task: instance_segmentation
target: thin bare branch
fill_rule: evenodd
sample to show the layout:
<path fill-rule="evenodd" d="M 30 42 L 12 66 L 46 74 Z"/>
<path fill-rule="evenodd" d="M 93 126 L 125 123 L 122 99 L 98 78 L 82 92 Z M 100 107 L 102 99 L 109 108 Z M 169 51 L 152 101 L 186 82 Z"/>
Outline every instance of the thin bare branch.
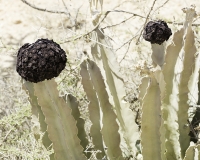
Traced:
<path fill-rule="evenodd" d="M 156 2 L 156 0 L 154 0 L 149 12 L 146 18 L 145 22 L 143 26 L 145 26 L 148 20 L 151 13 Z M 138 38 L 136 44 L 138 44 L 143 31 L 143 29 L 142 29 Z"/>
<path fill-rule="evenodd" d="M 89 31 L 81 35 L 74 38 L 74 36 L 69 38 L 69 39 L 61 43 L 64 43 L 77 40 L 85 36 L 86 36 L 98 28 L 101 23 L 102 23 L 109 13 L 114 12 L 121 12 L 129 14 L 133 14 L 131 15 L 136 16 L 143 18 L 146 18 L 142 16 L 134 13 L 121 10 L 108 10 L 110 11 L 106 11 L 103 18 L 98 22 L 98 24 Z"/>
<path fill-rule="evenodd" d="M 82 3 L 78 9 L 77 9 L 75 17 L 75 24 L 77 27 L 77 22 L 78 16 L 80 9 L 83 5 Z M 76 27 L 75 28 L 76 30 Z"/>
<path fill-rule="evenodd" d="M 127 44 L 130 44 L 132 41 L 136 36 L 131 37 L 128 41 L 127 41 L 123 43 L 120 47 L 115 50 L 116 51 L 117 51 Z"/>
<path fill-rule="evenodd" d="M 73 18 L 69 11 L 65 2 L 63 1 L 65 0 L 62 0 L 62 2 L 65 8 L 65 11 L 50 10 L 38 7 L 33 4 L 32 4 L 25 0 L 21 0 L 22 2 L 35 9 L 41 11 L 52 13 L 60 14 L 64 14 L 68 16 L 70 20 L 72 25 L 71 28 L 75 27 L 76 29 L 77 23 L 77 19 L 78 13 L 80 9 L 82 6 L 82 4 L 78 9 L 76 15 L 76 16 L 77 17 Z"/>
<path fill-rule="evenodd" d="M 121 10 L 110 10 L 110 12 L 118 12 L 122 13 L 133 14 L 131 15 L 136 16 L 142 18 L 146 18 L 146 17 L 132 12 Z"/>
<path fill-rule="evenodd" d="M 67 6 L 64 1 L 65 0 L 62 0 L 62 2 L 65 8 L 66 12 L 66 15 L 67 13 L 72 23 L 72 25 L 74 21 L 69 11 L 68 10 Z"/>
<path fill-rule="evenodd" d="M 79 10 L 81 7 L 78 8 L 77 13 L 75 17 L 76 18 L 73 18 L 68 10 L 68 8 L 65 2 L 63 1 L 65 0 L 62 0 L 62 2 L 67 12 L 72 25 L 71 28 L 75 27 L 74 28 L 74 31 L 76 31 L 77 23 L 77 18 Z M 81 4 L 81 6 L 82 6 L 82 5 Z"/>
<path fill-rule="evenodd" d="M 21 0 L 22 2 L 26 4 L 32 8 L 33 8 L 37 10 L 51 13 L 62 14 L 67 14 L 68 16 L 68 12 L 64 11 L 51 10 L 43 8 L 38 7 L 33 4 L 30 3 L 25 0 Z"/>
<path fill-rule="evenodd" d="M 131 0 L 126 0 L 128 1 L 123 1 L 121 2 L 112 9 L 115 9 L 119 7 L 125 3 L 132 2 Z"/>
<path fill-rule="evenodd" d="M 76 12 L 75 20 L 77 21 L 78 15 L 80 10 L 83 5 L 82 3 L 79 8 L 78 6 L 78 8 Z"/>
<path fill-rule="evenodd" d="M 136 16 L 142 18 L 146 18 L 144 26 L 145 24 L 146 26 L 147 20 L 150 18 L 148 18 L 150 14 L 150 11 L 147 17 L 137 14 L 135 14 L 135 13 L 122 10 L 108 10 L 110 11 L 106 11 L 105 14 L 103 14 L 104 17 L 100 20 L 96 26 L 95 26 L 89 31 L 76 37 L 74 36 L 70 37 L 66 40 L 63 42 L 60 43 L 62 44 L 68 42 L 74 41 L 79 39 L 88 35 L 98 28 L 99 26 L 105 19 L 108 15 L 109 13 L 114 12 L 120 12 L 130 14 L 132 14 L 132 16 Z M 173 24 L 181 25 L 184 23 L 167 22 Z M 142 28 L 138 39 L 138 42 L 140 38 L 143 31 Z M 200 24 L 192 24 L 192 26 L 200 26 Z M 122 46 L 126 45 L 126 44 L 130 42 L 128 40 L 125 45 L 124 43 Z M 151 8 L 152 11 L 153 7 L 153 5 Z M 154 0 L 154 4 L 155 2 L 157 0 Z M 107 28 L 105 27 L 101 29 Z M 119 47 L 117 50 L 120 49 Z M 127 21 L 129 19 L 128 17 Z M 123 23 L 123 22 L 124 21 L 120 22 Z M 132 37 L 135 38 L 135 37 L 136 36 Z M 130 18 L 132 18 L 131 16 Z"/>
<path fill-rule="evenodd" d="M 101 28 L 104 29 L 117 26 L 129 20 L 133 17 L 135 16 L 133 15 L 128 18 L 116 24 L 111 25 Z"/>
<path fill-rule="evenodd" d="M 129 50 L 130 46 L 131 43 L 134 38 L 133 37 L 129 40 L 128 45 L 128 46 L 125 53 L 123 57 L 120 61 L 119 63 L 121 64 L 122 60 L 123 61 L 127 54 Z"/>
<path fill-rule="evenodd" d="M 162 5 L 156 8 L 152 14 L 156 13 L 154 12 L 156 11 L 163 7 L 165 5 L 170 1 L 168 0 L 166 0 Z"/>
<path fill-rule="evenodd" d="M 175 22 L 167 21 L 168 24 L 181 25 L 183 25 L 183 22 Z M 200 26 L 200 24 L 192 24 L 192 26 L 196 27 Z"/>
<path fill-rule="evenodd" d="M 63 42 L 60 43 L 62 44 L 68 42 L 74 41 L 86 36 L 91 33 L 98 28 L 101 23 L 102 23 L 109 13 L 111 11 L 107 11 L 104 15 L 104 16 L 98 23 L 98 24 L 89 31 L 88 32 L 74 38 L 74 36 L 69 38 L 69 39 Z"/>

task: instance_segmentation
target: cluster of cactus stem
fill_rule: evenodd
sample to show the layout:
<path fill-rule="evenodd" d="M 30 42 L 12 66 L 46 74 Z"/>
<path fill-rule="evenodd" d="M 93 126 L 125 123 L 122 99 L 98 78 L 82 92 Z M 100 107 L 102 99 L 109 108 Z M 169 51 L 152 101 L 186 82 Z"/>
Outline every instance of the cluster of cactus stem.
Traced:
<path fill-rule="evenodd" d="M 95 152 L 97 151 L 95 159 L 123 160 L 127 159 L 160 160 L 191 160 L 200 159 L 200 145 L 190 142 L 191 137 L 189 135 L 191 125 L 188 124 L 189 94 L 197 85 L 198 79 L 199 66 L 196 54 L 195 40 L 195 36 L 191 25 L 196 13 L 193 7 L 184 10 L 186 17 L 184 27 L 174 33 L 171 44 L 161 50 L 156 48 L 162 46 L 162 43 L 168 39 L 171 34 L 171 30 L 167 27 L 165 22 L 161 21 L 156 22 L 155 26 L 160 31 L 157 27 L 161 26 L 166 34 L 163 38 L 158 32 L 158 38 L 153 40 L 152 47 L 153 60 L 157 67 L 150 70 L 149 75 L 143 78 L 139 88 L 140 90 L 139 98 L 141 102 L 141 109 L 142 113 L 141 124 L 141 131 L 138 130 L 138 126 L 135 122 L 136 114 L 130 110 L 129 104 L 124 101 L 125 91 L 124 83 L 122 78 L 119 74 L 119 67 L 114 53 L 111 49 L 106 47 L 110 45 L 109 40 L 104 36 L 99 27 L 92 33 L 97 42 L 91 46 L 92 59 L 85 59 L 80 66 L 80 73 L 84 90 L 89 101 L 88 107 L 91 124 L 90 133 Z M 41 131 L 45 133 L 43 137 L 43 143 L 46 148 L 53 142 L 54 155 L 50 159 L 65 160 L 84 160 L 91 158 L 91 153 L 85 152 L 89 145 L 88 137 L 84 129 L 84 121 L 80 116 L 77 99 L 69 93 L 65 98 L 59 96 L 55 80 L 51 76 L 50 80 L 41 81 L 41 79 L 28 80 L 23 82 L 23 86 L 29 96 L 33 115 L 37 118 L 40 123 Z M 62 55 L 63 51 L 58 47 L 61 63 L 66 62 Z M 25 45 L 19 53 L 25 53 L 28 47 L 32 50 L 30 47 Z M 147 38 L 152 38 L 147 29 L 143 35 L 148 34 Z M 150 23 L 147 26 L 151 27 L 155 25 Z M 156 56 L 163 54 L 161 59 Z M 175 76 L 179 71 L 180 77 Z M 31 83 L 31 81 L 36 81 L 39 83 Z M 156 40 L 159 45 L 155 46 Z M 155 37 L 156 33 L 151 33 Z M 65 67 L 61 65 L 60 69 Z M 37 54 L 38 58 L 41 55 Z"/>

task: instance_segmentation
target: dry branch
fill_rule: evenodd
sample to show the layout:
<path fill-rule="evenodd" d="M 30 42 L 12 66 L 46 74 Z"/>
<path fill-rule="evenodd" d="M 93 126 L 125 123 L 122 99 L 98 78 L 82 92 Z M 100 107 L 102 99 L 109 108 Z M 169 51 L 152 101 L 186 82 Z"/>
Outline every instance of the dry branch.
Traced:
<path fill-rule="evenodd" d="M 33 8 L 37 10 L 51 13 L 62 14 L 67 14 L 69 17 L 69 12 L 64 11 L 50 10 L 45 8 L 41 8 L 36 6 L 35 5 L 30 3 L 25 0 L 21 0 L 22 2 Z"/>

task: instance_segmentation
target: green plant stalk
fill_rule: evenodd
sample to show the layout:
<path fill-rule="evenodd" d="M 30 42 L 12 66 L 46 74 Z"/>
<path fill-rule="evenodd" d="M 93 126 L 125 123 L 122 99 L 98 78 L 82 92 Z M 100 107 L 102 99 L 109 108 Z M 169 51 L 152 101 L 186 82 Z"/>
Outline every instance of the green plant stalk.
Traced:
<path fill-rule="evenodd" d="M 162 72 L 163 72 L 164 79 L 165 85 L 164 85 L 166 89 L 162 91 L 163 98 L 162 103 L 162 115 L 164 120 L 165 134 L 166 141 L 165 143 L 166 151 L 165 156 L 166 154 L 166 159 L 180 159 L 184 157 L 186 151 L 189 146 L 189 137 L 188 135 L 189 131 L 189 127 L 186 126 L 188 118 L 188 112 L 189 106 L 188 102 L 189 98 L 188 95 L 190 87 L 189 82 L 192 77 L 192 74 L 195 67 L 195 55 L 196 51 L 194 38 L 194 34 L 191 28 L 192 21 L 195 15 L 195 9 L 186 9 L 186 19 L 185 23 L 184 28 L 180 30 L 175 33 L 173 39 L 173 43 L 167 47 L 165 61 Z M 175 69 L 179 63 L 182 63 L 183 68 L 180 73 L 180 78 L 177 79 Z M 177 58 L 183 56 L 183 62 L 181 60 Z M 157 81 L 162 84 L 162 79 L 161 81 Z"/>
<path fill-rule="evenodd" d="M 43 134 L 42 140 L 43 144 L 47 149 L 52 143 L 48 136 L 47 129 L 47 124 L 45 122 L 45 117 L 41 109 L 41 107 L 38 103 L 37 98 L 34 94 L 34 88 L 33 83 L 29 82 L 24 80 L 22 83 L 22 86 L 25 91 L 26 91 L 29 96 L 29 101 L 31 105 L 32 116 L 32 120 L 34 115 L 36 118 L 36 120 L 38 120 L 40 124 L 40 128 L 41 132 L 43 132 L 44 136 Z M 54 154 L 51 154 L 50 157 L 51 160 L 55 159 L 54 158 Z"/>
<path fill-rule="evenodd" d="M 185 154 L 185 156 L 183 160 L 195 160 L 195 146 L 190 146 L 187 150 Z"/>
<path fill-rule="evenodd" d="M 188 105 L 189 95 L 188 97 L 189 89 L 189 81 L 192 76 L 195 66 L 195 56 L 196 52 L 195 41 L 195 37 L 191 25 L 195 15 L 195 10 L 191 9 L 190 11 L 189 8 L 186 12 L 186 20 L 184 28 L 185 29 L 185 33 L 183 49 L 184 52 L 183 69 L 180 76 L 179 93 L 179 99 L 178 106 L 179 104 L 178 117 L 179 130 L 180 134 L 179 138 L 180 142 L 182 159 L 185 155 L 185 153 L 190 143 L 190 137 L 188 136 L 189 132 L 189 127 L 185 125 L 187 125 L 189 104 Z"/>
<path fill-rule="evenodd" d="M 198 160 L 200 159 L 200 145 L 198 144 L 196 148 L 198 149 Z"/>
<path fill-rule="evenodd" d="M 83 149 L 80 144 L 80 141 L 77 136 L 78 133 L 76 125 L 76 122 L 71 114 L 71 110 L 69 106 L 65 103 L 64 99 L 60 97 L 57 89 L 57 85 L 54 79 L 46 81 L 45 81 L 34 84 L 35 94 L 36 97 L 37 95 L 39 105 L 40 105 L 43 113 L 45 117 L 45 121 L 48 125 L 47 129 L 49 136 L 50 140 L 53 142 L 53 146 L 55 153 L 55 159 L 62 160 L 76 160 L 80 159 L 82 160 L 86 159 L 84 155 L 83 154 Z"/>
<path fill-rule="evenodd" d="M 107 93 L 105 84 L 103 78 L 99 69 L 97 65 L 92 61 L 88 59 L 86 64 L 86 61 L 84 61 L 81 65 L 82 69 L 88 70 L 88 72 L 90 76 L 91 81 L 98 97 L 100 107 L 102 111 L 103 115 L 102 120 L 102 124 L 103 126 L 101 131 L 103 138 L 105 144 L 107 148 L 107 154 L 109 158 L 109 159 L 113 160 L 118 159 L 123 159 L 122 152 L 120 148 L 120 136 L 118 132 L 119 128 L 118 123 L 117 125 L 116 118 L 117 118 L 113 110 L 112 106 L 109 101 L 108 93 Z"/>
<path fill-rule="evenodd" d="M 163 63 L 164 65 L 165 52 L 165 48 L 166 42 L 162 42 L 164 43 L 160 45 L 158 44 L 151 44 L 152 52 L 152 56 L 151 56 L 154 66 L 159 65 L 162 69 Z"/>
<path fill-rule="evenodd" d="M 92 55 L 95 61 L 98 65 L 105 80 L 105 82 L 109 96 L 109 99 L 111 103 L 114 107 L 115 113 L 116 111 L 117 118 L 120 124 L 120 133 L 122 138 L 125 139 L 126 144 L 123 143 L 122 145 L 127 145 L 128 147 L 129 152 L 132 152 L 133 155 L 135 155 L 137 151 L 137 149 L 135 145 L 137 140 L 139 139 L 138 127 L 136 123 L 132 121 L 135 119 L 136 115 L 130 110 L 128 104 L 123 102 L 123 100 L 126 94 L 125 92 L 125 88 L 123 79 L 120 74 L 119 70 L 120 68 L 118 63 L 116 59 L 116 56 L 112 50 L 111 48 L 110 50 L 111 45 L 108 39 L 103 35 L 101 30 L 97 29 L 93 34 L 96 38 L 97 43 L 94 44 L 91 49 Z"/>
<path fill-rule="evenodd" d="M 198 86 L 198 90 L 200 93 L 200 73 L 199 76 Z M 199 93 L 198 100 L 197 105 L 200 105 L 200 95 Z"/>
<path fill-rule="evenodd" d="M 89 141 L 88 141 L 86 133 L 84 127 L 85 123 L 84 118 L 83 120 L 80 116 L 80 112 L 78 107 L 78 103 L 76 98 L 70 94 L 69 93 L 66 97 L 66 101 L 67 105 L 71 108 L 72 112 L 72 115 L 76 121 L 77 122 L 76 125 L 78 129 L 78 138 L 82 141 L 80 142 L 81 146 L 85 149 L 83 150 L 86 151 L 89 144 Z M 89 159 L 91 155 L 91 152 L 84 152 L 85 156 Z"/>
<path fill-rule="evenodd" d="M 163 74 L 161 70 L 158 70 L 154 72 L 153 75 L 154 75 L 156 80 L 159 85 L 160 91 L 161 92 L 160 96 L 161 104 L 162 104 L 162 101 L 165 97 L 165 89 L 166 85 L 165 83 Z M 164 120 L 165 119 L 161 118 L 161 123 L 159 131 L 161 135 L 160 137 L 161 145 L 161 158 L 162 160 L 166 160 L 166 156 L 165 155 L 166 151 L 165 144 L 165 138 L 166 130 L 164 124 Z M 161 114 L 162 112 L 162 106 L 161 107 Z"/>
<path fill-rule="evenodd" d="M 90 133 L 95 149 L 101 151 L 96 154 L 96 158 L 98 159 L 102 159 L 106 154 L 104 148 L 102 136 L 101 131 L 101 126 L 100 121 L 101 123 L 102 118 L 100 115 L 100 108 L 98 98 L 95 90 L 94 89 L 92 82 L 87 69 L 86 63 L 82 63 L 80 67 L 81 67 L 80 76 L 81 74 L 82 80 L 82 84 L 85 92 L 89 101 L 90 101 L 88 105 L 89 113 L 89 117 L 91 121 L 92 124 L 90 129 Z"/>
<path fill-rule="evenodd" d="M 166 159 L 180 159 L 180 149 L 178 128 L 177 118 L 178 120 L 177 113 L 177 103 L 173 102 L 174 98 L 176 102 L 177 98 L 176 95 L 173 94 L 173 90 L 175 70 L 175 66 L 180 52 L 182 48 L 183 39 L 184 31 L 182 28 L 181 30 L 174 33 L 173 40 L 173 44 L 171 44 L 167 47 L 165 61 L 162 72 L 163 72 L 165 84 L 165 95 L 163 100 L 162 101 L 162 116 L 164 120 L 164 126 L 166 131 L 165 136 L 166 140 L 165 144 L 166 150 Z"/>
<path fill-rule="evenodd" d="M 149 86 L 143 100 L 142 109 L 142 120 L 141 118 L 142 123 L 141 130 L 142 130 L 141 137 L 142 150 L 143 160 L 160 160 L 161 158 L 161 142 L 160 138 L 161 114 L 161 106 L 160 89 L 156 79 L 152 76 L 149 79 Z"/>
<path fill-rule="evenodd" d="M 132 120 L 135 119 L 136 115 L 130 110 L 128 104 L 123 102 L 123 98 L 124 98 L 126 94 L 123 80 L 119 74 L 119 65 L 116 59 L 116 56 L 112 49 L 111 45 L 108 39 L 104 36 L 103 31 L 102 29 L 101 31 L 100 26 L 92 33 L 93 38 L 98 42 L 94 44 L 91 49 L 92 56 L 99 67 L 103 76 L 105 80 L 110 102 L 114 107 L 115 113 L 116 111 L 117 118 L 120 124 L 120 128 L 121 144 L 124 147 L 128 146 L 128 152 L 135 156 L 137 151 L 136 143 L 139 138 L 138 127 L 136 123 L 132 123 Z M 100 18 L 102 14 L 103 10 L 103 0 L 95 0 L 90 2 L 90 9 L 93 21 L 92 21 L 94 26 L 95 26 L 100 22 Z M 98 9 L 98 6 L 100 6 L 100 9 Z M 98 1 L 100 5 L 96 5 L 98 4 Z M 98 12 L 93 12 L 97 10 Z M 123 152 L 127 152 L 127 149 L 126 151 Z"/>

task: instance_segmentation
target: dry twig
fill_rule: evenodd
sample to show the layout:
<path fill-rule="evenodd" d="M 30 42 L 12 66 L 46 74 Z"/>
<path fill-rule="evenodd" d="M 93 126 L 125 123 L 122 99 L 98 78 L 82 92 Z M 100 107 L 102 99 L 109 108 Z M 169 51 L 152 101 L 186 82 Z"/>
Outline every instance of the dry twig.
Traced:
<path fill-rule="evenodd" d="M 189 120 L 187 120 L 188 124 L 189 124 L 190 130 L 193 134 L 195 137 L 194 138 L 198 140 L 198 136 L 195 131 L 192 124 L 191 124 Z"/>
<path fill-rule="evenodd" d="M 127 50 L 126 51 L 123 57 L 120 61 L 119 63 L 120 63 L 121 65 L 122 59 L 123 61 L 126 56 L 129 50 L 130 46 L 131 43 L 136 36 L 133 37 L 127 41 L 121 46 L 119 46 L 121 47 L 116 50 L 116 51 L 120 49 L 121 48 L 125 45 L 128 44 Z"/>
<path fill-rule="evenodd" d="M 151 13 L 156 2 L 156 0 L 154 0 L 149 12 L 147 16 L 146 17 L 146 18 L 145 22 L 143 26 L 145 26 L 148 20 Z M 136 44 L 138 44 L 143 31 L 142 29 L 137 40 Z"/>
<path fill-rule="evenodd" d="M 64 43 L 77 40 L 81 38 L 86 36 L 98 28 L 101 23 L 102 23 L 109 13 L 113 12 L 117 12 L 131 14 L 133 15 L 127 19 L 123 21 L 118 24 L 112 25 L 114 26 L 118 25 L 122 23 L 123 23 L 128 20 L 134 16 L 141 17 L 139 18 L 144 18 L 146 19 L 144 25 L 145 26 L 148 20 L 152 10 L 156 2 L 156 0 L 154 0 L 150 10 L 147 16 L 146 17 L 138 14 L 136 14 L 132 12 L 121 10 L 114 10 L 106 11 L 103 18 L 99 21 L 97 25 L 95 26 L 89 31 L 74 38 L 74 36 L 71 37 L 66 40 L 67 41 L 61 42 Z M 48 13 L 64 14 L 68 15 L 68 16 L 71 20 L 71 15 L 68 11 L 66 6 L 65 3 L 63 3 L 66 9 L 66 11 L 63 11 L 51 10 L 38 7 L 30 3 L 25 0 L 21 0 L 22 2 L 35 9 L 41 11 L 50 12 Z M 138 44 L 140 38 L 142 34 L 143 30 L 141 30 L 136 44 Z M 167 22 L 173 24 L 181 25 L 184 23 L 181 23 Z M 192 26 L 200 26 L 200 24 L 192 24 Z M 130 42 L 128 40 L 126 43 L 122 45 L 123 46 Z M 111 27 L 113 26 L 108 26 L 104 28 Z M 167 0 L 164 4 L 165 4 L 169 1 Z M 74 24 L 73 28 L 75 26 Z M 102 29 L 104 29 L 103 27 Z M 133 39 L 132 37 L 131 39 Z"/>
<path fill-rule="evenodd" d="M 49 10 L 44 8 L 40 8 L 36 6 L 35 5 L 30 3 L 25 0 L 21 0 L 22 2 L 33 8 L 37 10 L 51 13 L 62 14 L 67 14 L 68 16 L 69 13 L 65 11 Z"/>
<path fill-rule="evenodd" d="M 72 24 L 75 25 L 75 21 L 72 17 L 69 11 L 68 10 L 67 6 L 64 1 L 65 0 L 62 0 L 62 2 L 66 10 L 66 15 L 67 13 L 69 17 Z"/>
<path fill-rule="evenodd" d="M 108 10 L 104 15 L 104 17 L 98 22 L 96 26 L 91 29 L 91 30 L 86 33 L 80 35 L 74 38 L 74 36 L 69 38 L 69 39 L 61 43 L 62 44 L 68 42 L 74 41 L 79 39 L 88 35 L 98 28 L 99 26 L 104 20 L 107 16 L 109 12 Z"/>
<path fill-rule="evenodd" d="M 64 43 L 77 40 L 85 36 L 86 36 L 91 33 L 98 28 L 100 24 L 104 21 L 108 14 L 112 12 L 121 12 L 129 14 L 132 14 L 132 16 L 137 16 L 142 18 L 146 18 L 142 16 L 134 13 L 133 12 L 129 12 L 121 10 L 109 10 L 111 11 L 106 11 L 104 15 L 103 13 L 104 17 L 98 22 L 98 24 L 89 31 L 81 35 L 74 38 L 74 36 L 69 38 L 69 39 L 61 43 Z"/>
<path fill-rule="evenodd" d="M 129 20 L 133 17 L 135 16 L 133 15 L 128 18 L 116 24 L 111 25 L 101 28 L 104 29 L 114 27 L 119 25 Z"/>

